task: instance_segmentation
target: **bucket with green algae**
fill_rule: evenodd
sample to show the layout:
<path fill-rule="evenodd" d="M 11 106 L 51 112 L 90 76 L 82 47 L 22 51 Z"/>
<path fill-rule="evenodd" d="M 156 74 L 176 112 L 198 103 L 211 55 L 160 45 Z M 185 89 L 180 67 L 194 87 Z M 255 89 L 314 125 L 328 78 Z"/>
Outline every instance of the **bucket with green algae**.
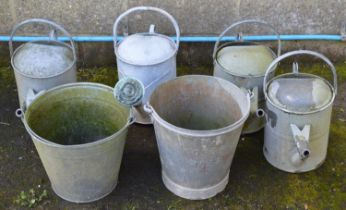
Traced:
<path fill-rule="evenodd" d="M 120 104 L 113 96 L 113 88 L 103 85 L 95 83 L 72 83 L 56 87 L 38 95 L 28 107 L 23 116 L 23 120 L 26 128 L 31 136 L 51 183 L 54 192 L 63 199 L 73 202 L 82 203 L 95 201 L 109 194 L 116 187 L 128 127 L 133 121 L 130 109 Z"/>

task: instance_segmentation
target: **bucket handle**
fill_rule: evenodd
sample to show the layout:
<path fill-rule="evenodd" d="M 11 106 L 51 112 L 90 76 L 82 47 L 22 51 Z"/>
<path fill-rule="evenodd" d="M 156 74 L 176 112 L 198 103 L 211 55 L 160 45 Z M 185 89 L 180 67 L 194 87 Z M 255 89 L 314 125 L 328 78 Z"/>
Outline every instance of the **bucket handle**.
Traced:
<path fill-rule="evenodd" d="M 219 36 L 215 44 L 213 53 L 213 57 L 214 61 L 216 58 L 216 54 L 218 50 L 221 39 L 224 37 L 227 32 L 231 31 L 231 29 L 243 24 L 254 24 L 261 25 L 265 26 L 269 28 L 277 35 L 278 45 L 277 52 L 277 56 L 280 56 L 281 52 L 281 44 L 280 35 L 278 31 L 271 25 L 268 23 L 264 21 L 251 19 L 249 20 L 245 20 L 237 22 L 233 24 L 224 30 Z M 238 34 L 237 38 L 239 41 L 243 41 L 242 39 L 242 35 L 240 34 Z"/>
<path fill-rule="evenodd" d="M 115 53 L 117 51 L 118 43 L 117 36 L 118 38 L 117 32 L 118 26 L 122 19 L 126 16 L 132 13 L 139 11 L 152 11 L 157 12 L 167 17 L 171 22 L 174 27 L 176 34 L 176 39 L 175 41 L 177 49 L 179 48 L 180 32 L 179 26 L 173 16 L 171 15 L 167 12 L 159 8 L 146 6 L 141 6 L 137 7 L 134 7 L 126 11 L 119 16 L 116 20 L 113 26 L 113 40 Z"/>
<path fill-rule="evenodd" d="M 313 51 L 305 50 L 296 50 L 298 51 L 294 51 L 286 53 L 276 58 L 268 67 L 265 74 L 263 82 L 263 91 L 265 95 L 266 99 L 268 97 L 267 92 L 267 85 L 269 78 L 270 80 L 272 75 L 273 76 L 276 69 L 276 65 L 281 61 L 289 57 L 297 55 L 310 55 L 319 58 L 325 62 L 329 67 L 333 75 L 333 88 L 336 96 L 337 92 L 337 77 L 336 70 L 333 64 L 327 57 L 322 54 Z M 293 63 L 293 73 L 298 73 L 298 70 L 297 63 Z"/>
<path fill-rule="evenodd" d="M 56 39 L 56 35 L 55 30 L 57 29 L 62 32 L 68 37 L 72 50 L 74 58 L 75 61 L 77 59 L 74 41 L 73 40 L 71 34 L 68 32 L 61 26 L 56 23 L 45 19 L 40 19 L 36 18 L 34 19 L 29 19 L 22 22 L 16 25 L 13 29 L 9 38 L 9 44 L 10 56 L 12 57 L 14 52 L 13 47 L 13 38 L 17 30 L 21 27 L 28 24 L 32 23 L 36 23 L 45 24 L 53 27 L 54 28 L 49 34 L 50 39 Z"/>

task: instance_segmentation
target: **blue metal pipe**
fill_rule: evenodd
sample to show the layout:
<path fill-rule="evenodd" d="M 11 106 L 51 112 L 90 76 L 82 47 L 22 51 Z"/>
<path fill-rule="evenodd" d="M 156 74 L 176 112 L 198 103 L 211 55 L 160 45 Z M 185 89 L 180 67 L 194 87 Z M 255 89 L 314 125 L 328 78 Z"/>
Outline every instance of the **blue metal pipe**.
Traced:
<path fill-rule="evenodd" d="M 338 41 L 343 40 L 341 35 L 325 34 L 291 34 L 289 35 L 280 35 L 280 39 L 284 41 L 314 40 Z M 77 42 L 112 42 L 114 37 L 110 36 L 73 36 L 73 40 Z M 183 36 L 179 38 L 181 42 L 216 42 L 218 38 L 217 36 Z M 247 41 L 273 41 L 277 40 L 276 35 L 261 35 L 259 36 L 244 36 L 243 39 Z M 12 40 L 22 42 L 27 42 L 37 40 L 47 40 L 50 38 L 46 37 L 30 36 L 15 36 Z M 235 41 L 237 37 L 231 36 L 222 37 L 222 41 Z M 0 42 L 9 42 L 9 36 L 0 36 Z M 59 40 L 63 41 L 67 41 L 69 39 L 66 37 L 59 37 Z M 119 37 L 119 41 L 123 39 L 123 37 Z M 172 39 L 176 39 L 173 36 Z"/>

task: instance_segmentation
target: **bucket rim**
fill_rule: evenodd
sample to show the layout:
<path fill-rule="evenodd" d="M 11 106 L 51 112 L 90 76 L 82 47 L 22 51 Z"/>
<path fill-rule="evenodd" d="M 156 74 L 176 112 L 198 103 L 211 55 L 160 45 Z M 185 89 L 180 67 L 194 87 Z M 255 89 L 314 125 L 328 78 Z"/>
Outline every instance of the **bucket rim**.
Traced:
<path fill-rule="evenodd" d="M 223 44 L 218 47 L 214 61 L 214 66 L 216 65 L 220 67 L 225 73 L 233 76 L 247 79 L 256 78 L 260 78 L 265 76 L 265 71 L 263 74 L 257 75 L 243 75 L 232 72 L 229 71 L 220 64 L 218 60 L 218 55 L 219 51 L 228 46 L 239 46 L 243 45 L 248 46 L 255 45 L 262 46 L 266 47 L 271 54 L 272 54 L 273 60 L 277 58 L 277 56 L 275 52 L 269 47 L 265 45 L 262 45 L 258 43 L 252 42 L 228 42 Z"/>
<path fill-rule="evenodd" d="M 313 74 L 300 72 L 298 73 L 301 75 L 309 76 L 320 79 L 321 80 L 327 84 L 330 89 L 332 93 L 332 96 L 329 102 L 323 106 L 318 109 L 311 111 L 304 111 L 306 112 L 300 111 L 295 111 L 291 110 L 281 107 L 274 103 L 268 95 L 269 88 L 268 88 L 271 83 L 276 79 L 287 76 L 292 75 L 296 75 L 296 73 L 290 72 L 292 73 L 287 73 L 281 74 L 271 79 L 266 83 L 267 89 L 268 90 L 264 93 L 266 101 L 276 108 L 277 109 L 286 113 L 294 114 L 299 115 L 305 115 L 317 113 L 323 111 L 329 107 L 333 104 L 336 96 L 336 93 L 334 88 L 329 81 L 324 78 Z"/>
<path fill-rule="evenodd" d="M 33 79 L 47 79 L 56 77 L 61 75 L 65 73 L 70 70 L 72 70 L 75 65 L 77 61 L 77 57 L 73 56 L 73 60 L 70 65 L 60 72 L 49 76 L 35 76 L 26 74 L 20 71 L 16 66 L 14 60 L 14 58 L 19 51 L 27 44 L 32 43 L 47 43 L 51 42 L 58 44 L 58 45 L 66 47 L 73 53 L 72 46 L 69 45 L 63 42 L 58 41 L 54 40 L 35 40 L 37 41 L 33 41 L 25 43 L 16 48 L 11 58 L 11 65 L 15 72 L 25 77 Z"/>
<path fill-rule="evenodd" d="M 127 64 L 135 66 L 141 66 L 139 67 L 146 66 L 151 66 L 160 64 L 165 62 L 176 56 L 179 48 L 173 40 L 169 37 L 165 35 L 156 33 L 153 34 L 148 32 L 141 32 L 143 33 L 138 33 L 132 34 L 126 37 L 121 41 L 117 43 L 117 47 L 114 50 L 117 59 L 118 59 Z M 169 41 L 172 46 L 174 46 L 174 50 L 164 58 L 160 60 L 154 62 L 144 63 L 136 63 L 125 58 L 120 55 L 118 51 L 119 46 L 127 39 L 132 36 L 136 36 L 137 35 L 145 35 L 158 36 L 163 38 Z"/>
<path fill-rule="evenodd" d="M 71 149 L 85 149 L 83 148 L 99 145 L 107 142 L 113 139 L 119 135 L 123 133 L 123 131 L 127 129 L 130 124 L 131 117 L 131 113 L 130 108 L 124 107 L 129 110 L 128 111 L 129 115 L 127 124 L 126 122 L 123 127 L 111 135 L 101 139 L 91 142 L 82 144 L 66 145 L 56 143 L 46 139 L 40 136 L 33 131 L 28 124 L 26 119 L 26 115 L 24 113 L 22 120 L 27 131 L 30 135 L 31 136 L 36 138 L 32 138 L 33 141 L 37 140 L 39 142 L 51 147 L 66 149 L 66 148 Z M 50 89 L 42 94 L 35 98 L 33 102 L 37 100 L 42 97 L 48 93 L 61 89 L 70 88 L 68 87 L 88 86 L 92 86 L 96 87 L 101 88 L 106 91 L 109 91 L 113 96 L 113 88 L 109 86 L 103 84 L 91 82 L 76 82 L 74 83 L 70 83 L 54 87 L 54 88 Z"/>
<path fill-rule="evenodd" d="M 152 111 L 152 115 L 154 119 L 152 123 L 158 122 L 163 126 L 168 129 L 177 133 L 182 134 L 180 135 L 199 137 L 210 137 L 222 135 L 238 128 L 244 124 L 248 117 L 250 113 L 250 98 L 249 94 L 244 91 L 234 84 L 222 78 L 214 77 L 215 76 L 201 75 L 185 75 L 183 76 L 177 77 L 174 79 L 167 82 L 171 82 L 180 79 L 180 78 L 195 77 L 199 77 L 212 78 L 216 80 L 220 80 L 229 84 L 233 86 L 241 92 L 243 93 L 246 98 L 247 103 L 246 112 L 244 115 L 242 112 L 242 117 L 235 122 L 231 124 L 221 128 L 216 129 L 204 130 L 196 130 L 179 127 L 168 122 L 161 117 L 150 104 L 150 102 L 151 96 L 150 98 L 148 103 L 147 103 L 150 107 Z"/>

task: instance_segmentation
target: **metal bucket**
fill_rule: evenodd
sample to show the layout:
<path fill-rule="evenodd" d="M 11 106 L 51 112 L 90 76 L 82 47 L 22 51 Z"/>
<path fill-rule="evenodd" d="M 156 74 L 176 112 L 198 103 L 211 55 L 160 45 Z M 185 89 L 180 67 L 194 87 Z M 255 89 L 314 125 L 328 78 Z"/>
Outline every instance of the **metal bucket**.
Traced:
<path fill-rule="evenodd" d="M 59 86 L 42 93 L 38 94 L 22 116 L 24 124 L 34 143 L 46 171 L 51 182 L 52 187 L 55 193 L 62 198 L 69 201 L 79 203 L 91 202 L 99 199 L 109 194 L 116 187 L 128 126 L 132 123 L 132 119 L 130 109 L 123 106 L 114 99 L 113 94 L 113 88 L 103 85 L 95 83 L 72 83 Z"/>
<path fill-rule="evenodd" d="M 176 56 L 179 46 L 180 31 L 176 20 L 167 12 L 161 9 L 153 7 L 135 7 L 128 10 L 119 16 L 115 22 L 113 27 L 114 49 L 117 60 L 118 76 L 120 80 L 124 77 L 130 77 L 139 80 L 144 84 L 145 94 L 141 104 L 134 107 L 134 111 L 137 123 L 146 124 L 152 124 L 150 117 L 143 111 L 143 106 L 148 100 L 150 95 L 159 84 L 172 79 L 176 77 Z M 175 43 L 170 37 L 154 32 L 154 25 L 151 25 L 149 32 L 139 33 L 126 36 L 119 44 L 117 40 L 118 36 L 117 35 L 118 26 L 122 19 L 128 15 L 140 11 L 151 11 L 159 13 L 167 17 L 172 23 L 176 32 L 176 39 Z M 161 42 L 161 45 L 156 43 Z"/>
<path fill-rule="evenodd" d="M 229 171 L 243 125 L 249 114 L 250 108 L 250 97 L 247 92 L 242 90 L 235 85 L 223 79 L 209 76 L 195 75 L 191 75 L 177 78 L 160 85 L 153 93 L 144 109 L 152 116 L 159 151 L 162 168 L 162 178 L 166 187 L 175 194 L 181 197 L 194 200 L 201 199 L 206 199 L 214 196 L 223 190 L 228 183 Z"/>
<path fill-rule="evenodd" d="M 224 30 L 220 35 L 214 47 L 213 57 L 214 63 L 214 76 L 223 78 L 235 84 L 240 87 L 245 88 L 251 91 L 251 108 L 250 115 L 244 126 L 242 133 L 245 134 L 256 132 L 263 128 L 265 123 L 263 110 L 265 103 L 264 95 L 262 91 L 263 80 L 265 73 L 265 71 L 269 65 L 276 57 L 275 53 L 268 47 L 251 42 L 247 42 L 243 40 L 242 34 L 238 34 L 237 41 L 235 42 L 228 42 L 219 46 L 220 42 L 225 35 L 227 33 L 240 25 L 247 24 L 257 24 L 265 26 L 272 30 L 277 35 L 278 43 L 277 55 L 279 56 L 281 51 L 281 45 L 280 36 L 273 26 L 265 22 L 256 20 L 244 20 L 233 24 Z M 219 59 L 226 57 L 224 60 L 225 64 Z"/>
<path fill-rule="evenodd" d="M 326 157 L 328 144 L 330 123 L 333 103 L 337 92 L 337 77 L 335 68 L 329 59 L 321 54 L 311 51 L 301 50 L 287 53 L 275 59 L 268 69 L 265 76 L 263 86 L 266 99 L 266 119 L 264 143 L 263 151 L 267 161 L 275 167 L 288 172 L 296 173 L 310 171 L 316 169 L 322 164 Z M 293 72 L 280 75 L 273 77 L 277 63 L 289 57 L 298 55 L 310 55 L 322 59 L 328 66 L 332 72 L 334 81 L 333 85 L 328 81 L 318 76 L 299 72 L 298 63 L 293 63 Z"/>
<path fill-rule="evenodd" d="M 70 34 L 61 26 L 53 22 L 42 19 L 29 19 L 20 23 L 14 27 L 10 35 L 9 46 L 11 58 L 11 64 L 14 70 L 17 85 L 20 107 L 22 108 L 26 100 L 27 96 L 33 92 L 37 93 L 43 90 L 46 90 L 56 86 L 68 83 L 76 82 L 76 55 L 74 43 Z M 13 38 L 18 29 L 22 26 L 33 23 L 43 24 L 53 28 L 49 35 L 50 39 L 38 38 L 34 41 L 23 44 L 13 51 Z M 57 31 L 61 32 L 69 38 L 70 45 L 58 40 L 57 39 Z"/>

